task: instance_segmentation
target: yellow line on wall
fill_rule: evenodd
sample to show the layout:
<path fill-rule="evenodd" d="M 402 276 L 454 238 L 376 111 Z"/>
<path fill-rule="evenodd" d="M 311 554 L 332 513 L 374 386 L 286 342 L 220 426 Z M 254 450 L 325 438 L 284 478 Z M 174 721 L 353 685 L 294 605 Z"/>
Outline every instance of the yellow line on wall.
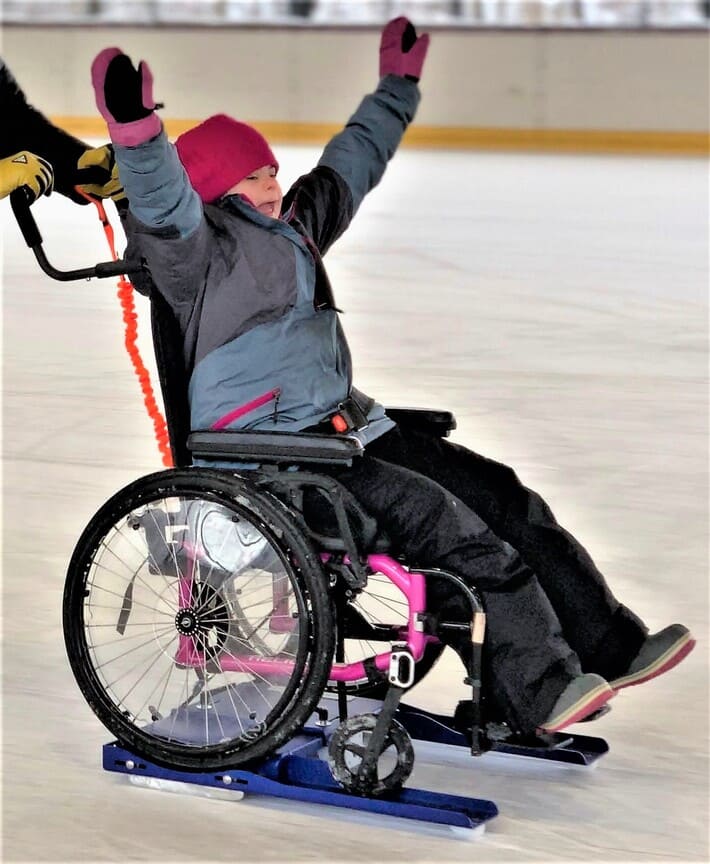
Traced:
<path fill-rule="evenodd" d="M 702 132 L 643 130 L 531 129 L 507 127 L 468 127 L 420 126 L 410 127 L 405 136 L 403 146 L 426 149 L 497 150 L 579 153 L 611 153 L 704 156 L 710 155 L 710 134 Z M 258 121 L 253 124 L 274 144 L 323 144 L 343 127 L 339 124 Z M 107 138 L 105 122 L 97 117 L 58 117 L 51 118 L 55 124 L 78 137 Z M 169 135 L 176 136 L 195 125 L 199 120 L 168 120 L 164 121 Z"/>

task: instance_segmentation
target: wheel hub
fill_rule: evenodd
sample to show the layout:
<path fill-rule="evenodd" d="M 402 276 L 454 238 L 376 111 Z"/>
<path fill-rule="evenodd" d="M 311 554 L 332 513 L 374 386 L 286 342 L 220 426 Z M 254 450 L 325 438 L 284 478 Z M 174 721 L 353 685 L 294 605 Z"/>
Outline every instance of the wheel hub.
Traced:
<path fill-rule="evenodd" d="M 175 617 L 175 625 L 178 632 L 184 636 L 193 636 L 202 630 L 201 621 L 194 609 L 190 608 L 184 608 L 179 610 Z"/>
<path fill-rule="evenodd" d="M 200 652 L 204 652 L 206 659 L 215 660 L 224 647 L 229 634 L 230 614 L 224 599 L 218 590 L 208 584 L 195 582 L 192 586 L 188 605 L 179 608 L 174 620 L 175 628 L 180 636 L 191 638 Z"/>

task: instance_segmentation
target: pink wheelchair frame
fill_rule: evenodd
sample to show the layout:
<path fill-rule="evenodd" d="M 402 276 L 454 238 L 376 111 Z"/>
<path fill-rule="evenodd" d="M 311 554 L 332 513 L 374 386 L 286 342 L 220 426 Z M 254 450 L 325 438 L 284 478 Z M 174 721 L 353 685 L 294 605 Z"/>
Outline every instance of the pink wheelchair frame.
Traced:
<path fill-rule="evenodd" d="M 383 554 L 370 554 L 366 559 L 369 568 L 386 576 L 401 592 L 408 602 L 407 625 L 400 632 L 401 642 L 396 649 L 378 654 L 372 658 L 376 670 L 388 673 L 389 681 L 405 687 L 411 686 L 414 674 L 413 665 L 408 662 L 410 656 L 414 663 L 421 660 L 427 642 L 439 642 L 436 638 L 423 632 L 421 616 L 426 610 L 425 576 L 417 572 L 410 572 L 392 558 Z M 237 657 L 224 651 L 216 660 L 222 672 L 245 672 L 260 675 L 291 675 L 295 664 L 287 659 L 265 658 L 255 654 Z M 363 660 L 351 663 L 334 663 L 331 668 L 329 681 L 351 683 L 368 678 Z M 205 660 L 193 637 L 182 635 L 175 660 L 182 667 L 203 667 Z M 274 581 L 273 611 L 269 625 L 272 632 L 288 632 L 292 622 L 283 613 L 284 594 L 279 595 L 279 586 Z M 194 579 L 190 576 L 179 579 L 179 609 L 190 607 Z M 323 553 L 323 561 L 329 558 L 328 553 Z"/>

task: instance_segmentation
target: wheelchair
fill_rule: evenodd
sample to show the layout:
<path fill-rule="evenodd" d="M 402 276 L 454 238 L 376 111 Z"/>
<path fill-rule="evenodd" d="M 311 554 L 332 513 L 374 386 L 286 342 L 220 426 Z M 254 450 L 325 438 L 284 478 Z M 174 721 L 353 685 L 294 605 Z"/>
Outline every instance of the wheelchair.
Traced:
<path fill-rule="evenodd" d="M 143 477 L 117 493 L 96 513 L 79 540 L 68 569 L 64 601 L 64 629 L 69 662 L 84 696 L 104 725 L 134 752 L 159 764 L 195 772 L 233 768 L 270 754 L 300 730 L 328 691 L 336 697 L 341 723 L 329 743 L 330 767 L 343 786 L 371 795 L 400 787 L 413 767 L 412 741 L 393 715 L 402 694 L 429 672 L 443 649 L 426 610 L 426 574 L 390 556 L 386 539 L 340 485 L 316 468 L 357 458 L 362 449 L 357 439 L 287 433 L 194 432 L 187 439 L 192 458 L 261 462 L 261 469 L 244 471 L 184 466 Z M 341 531 L 328 537 L 309 525 L 299 504 L 311 489 L 324 497 Z M 351 696 L 380 699 L 390 712 L 347 717 Z M 358 752 L 365 759 L 361 738 L 374 739 L 379 721 L 382 741 L 370 772 L 359 772 Z M 381 755 L 390 748 L 391 771 L 375 771 Z M 482 641 L 482 607 L 472 591 L 478 632 Z"/>
<path fill-rule="evenodd" d="M 465 680 L 472 692 L 453 718 L 428 715 L 434 725 L 444 725 L 476 755 L 508 745 L 535 756 L 558 747 L 557 735 L 522 742 L 488 704 L 481 686 L 485 615 L 480 596 L 453 573 L 421 568 L 394 555 L 387 537 L 347 491 L 324 469 L 347 465 L 363 455 L 362 443 L 347 434 L 191 430 L 180 336 L 169 307 L 156 291 L 150 295 L 153 341 L 175 467 L 142 477 L 114 494 L 95 514 L 78 540 L 68 568 L 63 599 L 63 626 L 67 655 L 77 684 L 94 713 L 123 747 L 156 765 L 182 772 L 220 772 L 256 764 L 293 739 L 312 718 L 323 726 L 334 710 L 338 724 L 327 740 L 328 763 L 334 779 L 347 792 L 366 797 L 392 794 L 403 786 L 415 764 L 411 736 L 403 720 L 401 697 L 428 674 L 444 650 L 446 630 L 465 632 L 473 644 L 472 660 Z M 58 272 L 47 262 L 28 205 L 13 193 L 11 202 L 26 241 L 46 273 L 62 280 L 127 273 L 131 269 L 121 260 L 78 271 Z M 470 621 L 442 621 L 427 608 L 427 586 L 434 580 L 445 582 L 468 599 Z M 390 418 L 446 436 L 456 425 L 451 413 L 388 408 Z M 328 530 L 309 516 L 307 503 L 316 497 L 327 513 Z M 352 713 L 362 703 L 372 710 Z M 239 470 L 224 463 L 252 466 Z"/>

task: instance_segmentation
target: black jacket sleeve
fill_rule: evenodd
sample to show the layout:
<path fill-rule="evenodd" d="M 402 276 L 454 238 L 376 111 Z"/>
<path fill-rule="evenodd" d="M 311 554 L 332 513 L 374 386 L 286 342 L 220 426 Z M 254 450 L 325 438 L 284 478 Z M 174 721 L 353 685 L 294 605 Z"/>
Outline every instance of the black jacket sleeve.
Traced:
<path fill-rule="evenodd" d="M 396 75 L 387 75 L 381 79 L 375 92 L 365 97 L 342 131 L 333 137 L 327 145 L 315 169 L 297 180 L 283 200 L 286 221 L 298 221 L 322 256 L 346 229 L 367 193 L 381 180 L 388 162 L 394 154 L 407 127 L 414 117 L 421 96 L 416 83 Z"/>
<path fill-rule="evenodd" d="M 62 194 L 72 196 L 78 158 L 89 146 L 55 126 L 42 114 L 27 102 L 25 95 L 3 60 L 0 57 L 0 116 L 2 120 L 0 135 L 0 159 L 22 150 L 27 150 L 51 162 L 55 175 L 55 189 Z"/>
<path fill-rule="evenodd" d="M 286 221 L 298 221 L 304 234 L 311 240 L 322 256 L 347 228 L 353 215 L 353 202 L 350 190 L 346 182 L 333 169 L 323 166 L 318 166 L 307 174 L 300 177 L 289 190 L 284 198 L 283 207 Z"/>

